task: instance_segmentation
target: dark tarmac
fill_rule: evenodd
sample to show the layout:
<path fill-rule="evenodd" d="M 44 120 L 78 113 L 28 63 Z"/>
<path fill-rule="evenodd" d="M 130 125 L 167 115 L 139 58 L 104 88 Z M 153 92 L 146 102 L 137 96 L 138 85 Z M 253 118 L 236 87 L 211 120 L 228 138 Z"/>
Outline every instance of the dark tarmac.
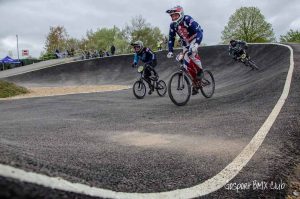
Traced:
<path fill-rule="evenodd" d="M 233 62 L 227 54 L 227 46 L 211 46 L 200 48 L 200 54 L 204 67 L 212 71 L 216 81 L 216 93 L 210 100 L 200 95 L 194 96 L 185 107 L 176 107 L 167 96 L 161 98 L 156 93 L 139 100 L 134 97 L 131 89 L 123 91 L 38 98 L 0 101 L 0 163 L 49 176 L 59 177 L 72 182 L 81 183 L 105 189 L 121 192 L 153 193 L 193 187 L 216 175 L 236 157 L 250 141 L 264 122 L 277 102 L 282 92 L 290 64 L 290 51 L 286 47 L 274 45 L 250 45 L 249 54 L 260 67 L 261 71 L 252 71 L 240 63 Z M 202 198 L 284 198 L 288 190 L 289 178 L 299 161 L 300 93 L 300 45 L 291 45 L 294 50 L 295 67 L 288 99 L 262 145 L 249 162 L 230 183 L 266 182 L 286 183 L 286 187 L 280 190 L 268 189 L 263 190 L 253 188 L 237 191 L 223 188 Z M 136 69 L 131 68 L 132 55 L 119 56 L 64 64 L 11 77 L 4 79 L 26 86 L 53 86 L 111 84 L 132 85 L 138 76 Z M 89 196 L 51 189 L 9 178 L 0 177 L 0 198 L 89 198 Z M 166 59 L 166 52 L 159 52 L 157 70 L 161 79 L 168 81 L 172 73 L 178 69 L 178 65 L 174 59 Z"/>

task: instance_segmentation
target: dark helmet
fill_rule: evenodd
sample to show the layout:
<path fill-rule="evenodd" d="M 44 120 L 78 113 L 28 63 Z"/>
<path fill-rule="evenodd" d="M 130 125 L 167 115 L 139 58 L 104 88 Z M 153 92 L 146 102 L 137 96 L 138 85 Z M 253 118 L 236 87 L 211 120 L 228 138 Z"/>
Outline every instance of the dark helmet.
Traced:
<path fill-rule="evenodd" d="M 234 47 L 236 46 L 237 42 L 237 41 L 233 39 L 231 40 L 230 41 L 230 45 Z"/>

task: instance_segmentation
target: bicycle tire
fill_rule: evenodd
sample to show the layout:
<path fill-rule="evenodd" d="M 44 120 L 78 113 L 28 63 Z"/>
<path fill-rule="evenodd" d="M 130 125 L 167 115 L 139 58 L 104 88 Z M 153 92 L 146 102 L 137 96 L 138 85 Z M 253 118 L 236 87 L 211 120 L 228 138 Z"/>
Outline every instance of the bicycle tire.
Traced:
<path fill-rule="evenodd" d="M 211 98 L 213 95 L 215 91 L 215 82 L 212 72 L 208 70 L 204 70 L 203 73 L 203 77 L 201 81 L 202 81 L 202 86 L 200 88 L 202 95 L 207 98 Z M 206 91 L 205 88 L 208 88 L 206 87 L 210 85 L 211 86 L 210 91 L 211 92 Z"/>
<path fill-rule="evenodd" d="M 167 88 L 166 84 L 163 80 L 159 80 L 156 84 L 156 90 L 159 96 L 162 97 L 166 94 L 167 90 Z"/>
<path fill-rule="evenodd" d="M 135 82 L 133 86 L 133 92 L 134 96 L 138 99 L 143 99 L 146 94 L 146 86 L 144 82 L 140 80 L 139 80 Z M 139 92 L 136 91 L 141 91 L 141 95 Z"/>
<path fill-rule="evenodd" d="M 175 72 L 171 77 L 168 84 L 168 94 L 171 100 L 175 105 L 180 106 L 184 106 L 189 100 L 191 96 L 191 85 L 190 81 L 187 76 L 183 75 L 184 74 L 181 72 Z M 187 92 L 185 98 L 182 102 L 177 101 L 174 96 L 175 92 L 176 91 L 171 89 L 173 89 L 172 83 L 173 83 L 173 81 L 177 81 L 177 85 L 176 86 L 176 82 L 174 82 L 175 83 L 175 87 L 177 86 L 177 91 L 181 89 L 180 86 L 184 87 L 184 85 L 179 85 L 181 80 L 182 76 L 184 76 L 184 83 L 185 83 L 187 88 Z"/>

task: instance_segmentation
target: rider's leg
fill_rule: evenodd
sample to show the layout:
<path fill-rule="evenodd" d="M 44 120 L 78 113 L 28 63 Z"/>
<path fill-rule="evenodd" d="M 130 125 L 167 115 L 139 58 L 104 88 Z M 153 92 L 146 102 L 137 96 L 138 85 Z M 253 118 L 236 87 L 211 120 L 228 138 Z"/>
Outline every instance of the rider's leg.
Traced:
<path fill-rule="evenodd" d="M 152 72 L 153 71 L 154 76 L 158 77 L 158 75 L 154 68 L 155 68 L 155 67 L 157 64 L 157 60 L 155 59 L 149 64 L 151 67 Z"/>
<path fill-rule="evenodd" d="M 189 63 L 191 59 L 194 63 L 195 63 L 198 68 L 197 78 L 202 78 L 203 74 L 203 69 L 201 61 L 198 55 L 198 52 L 192 52 L 192 53 L 189 57 L 188 53 L 185 54 L 184 59 L 186 63 Z M 194 39 L 191 43 L 191 45 L 197 41 L 195 40 Z M 188 50 L 187 48 L 184 49 Z"/>
<path fill-rule="evenodd" d="M 185 54 L 184 61 L 184 66 L 187 71 L 188 69 L 188 67 L 191 59 L 188 55 L 187 57 L 187 53 L 184 52 L 188 51 L 188 49 L 184 47 L 183 48 L 183 53 Z M 199 93 L 198 89 L 197 89 L 195 84 L 194 86 L 194 81 L 192 81 L 193 86 L 192 89 L 193 87 L 192 91 L 192 95 L 195 95 Z"/>
<path fill-rule="evenodd" d="M 151 79 L 150 78 L 151 74 L 151 70 L 148 66 L 145 70 L 144 77 L 147 81 L 149 88 L 149 90 L 148 94 L 151 95 L 154 89 L 151 83 Z"/>

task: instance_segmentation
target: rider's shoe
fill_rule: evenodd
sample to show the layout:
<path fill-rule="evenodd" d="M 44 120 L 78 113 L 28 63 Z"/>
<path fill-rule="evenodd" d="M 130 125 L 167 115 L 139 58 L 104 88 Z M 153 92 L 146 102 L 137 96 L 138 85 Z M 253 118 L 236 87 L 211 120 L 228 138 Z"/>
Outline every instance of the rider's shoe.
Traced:
<path fill-rule="evenodd" d="M 152 86 L 150 89 L 149 87 L 149 91 L 148 94 L 150 95 L 154 92 L 154 88 Z"/>
<path fill-rule="evenodd" d="M 193 86 L 192 95 L 195 95 L 199 93 L 198 89 L 197 89 L 194 87 Z"/>

